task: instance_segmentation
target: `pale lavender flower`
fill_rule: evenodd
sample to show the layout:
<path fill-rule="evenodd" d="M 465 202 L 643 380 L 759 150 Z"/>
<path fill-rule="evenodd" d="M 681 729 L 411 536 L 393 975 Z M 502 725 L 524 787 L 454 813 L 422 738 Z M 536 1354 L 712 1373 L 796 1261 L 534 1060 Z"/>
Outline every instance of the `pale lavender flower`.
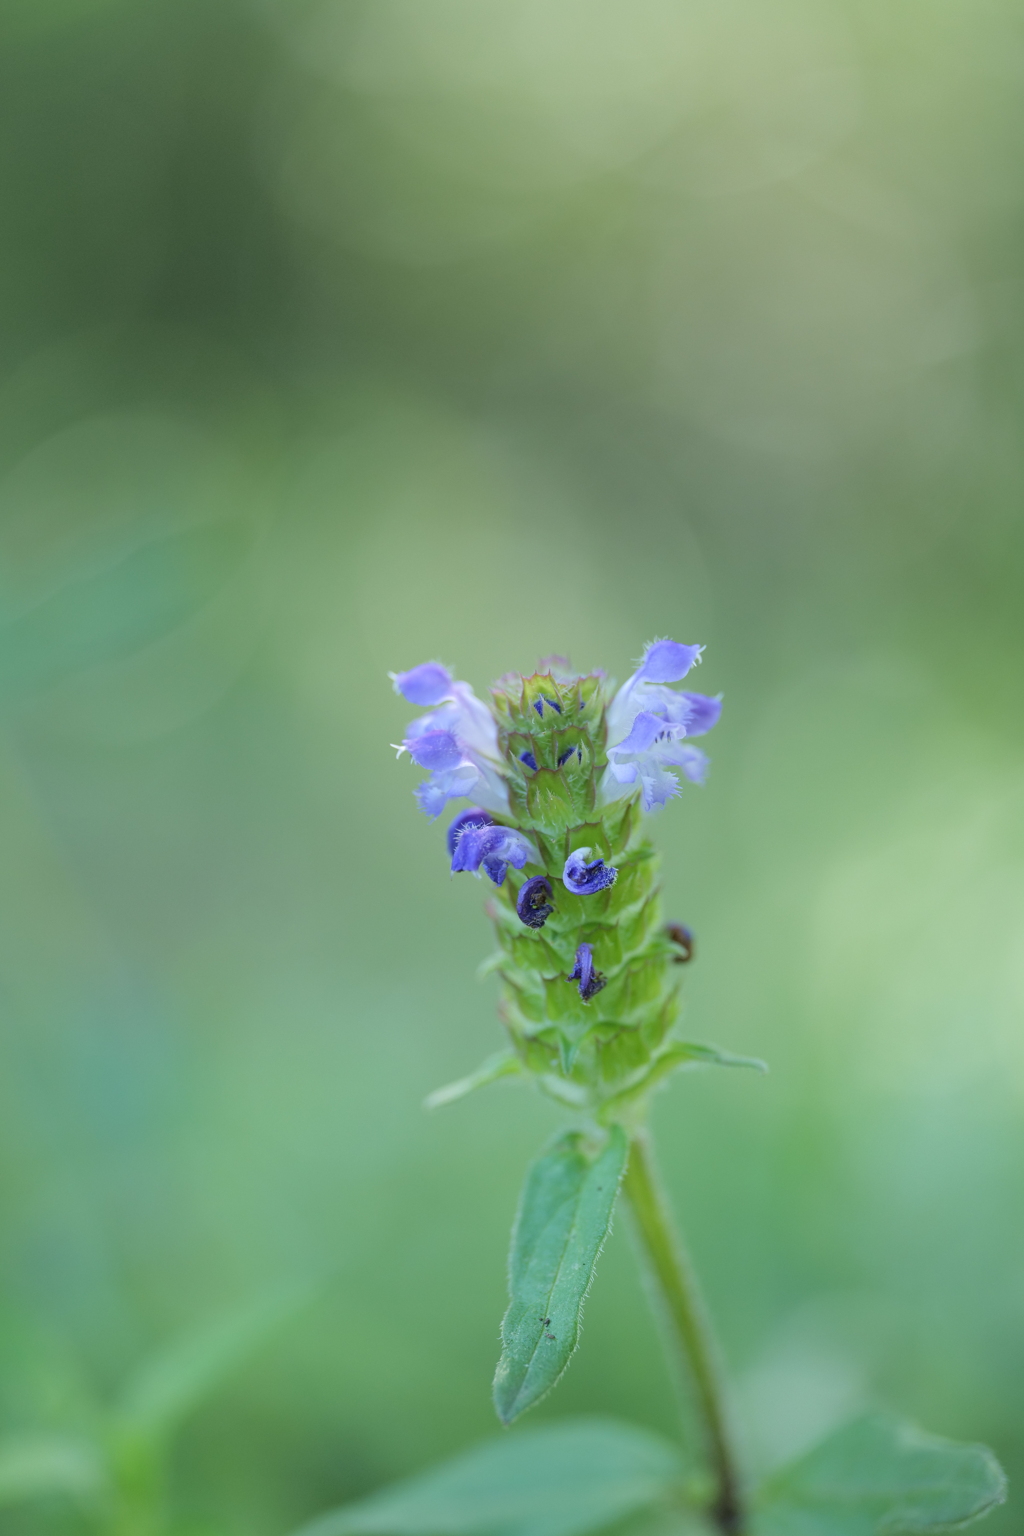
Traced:
<path fill-rule="evenodd" d="M 396 746 L 399 756 L 405 750 L 430 776 L 413 791 L 422 810 L 432 819 L 437 817 L 450 799 L 472 796 L 493 812 L 508 814 L 507 790 L 501 773 L 496 721 L 487 706 L 477 698 L 469 684 L 454 679 L 442 664 L 430 661 L 403 673 L 390 673 L 395 691 L 413 703 L 427 707 L 428 712 L 410 723 L 402 743 Z"/>
<path fill-rule="evenodd" d="M 704 734 L 716 724 L 721 711 L 721 699 L 673 689 L 666 684 L 682 680 L 700 659 L 703 647 L 663 640 L 650 643 L 636 671 L 617 692 L 608 711 L 608 766 L 601 785 L 602 800 L 607 803 L 632 792 L 639 784 L 644 809 L 651 812 L 679 793 L 679 778 L 671 769 L 677 766 L 691 782 L 702 783 L 709 763 L 704 753 L 684 739 Z"/>

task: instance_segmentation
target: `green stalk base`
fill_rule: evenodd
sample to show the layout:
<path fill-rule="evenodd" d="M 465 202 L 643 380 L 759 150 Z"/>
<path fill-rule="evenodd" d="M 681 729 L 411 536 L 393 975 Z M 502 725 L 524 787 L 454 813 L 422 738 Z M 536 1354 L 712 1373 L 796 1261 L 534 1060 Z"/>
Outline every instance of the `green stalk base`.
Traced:
<path fill-rule="evenodd" d="M 733 1450 L 711 1329 L 695 1276 L 658 1177 L 649 1133 L 643 1130 L 633 1133 L 624 1185 L 650 1276 L 664 1310 L 665 1320 L 688 1368 L 706 1437 L 708 1457 L 715 1477 L 716 1494 L 708 1513 L 724 1536 L 742 1536 L 745 1523 L 741 1483 Z"/>

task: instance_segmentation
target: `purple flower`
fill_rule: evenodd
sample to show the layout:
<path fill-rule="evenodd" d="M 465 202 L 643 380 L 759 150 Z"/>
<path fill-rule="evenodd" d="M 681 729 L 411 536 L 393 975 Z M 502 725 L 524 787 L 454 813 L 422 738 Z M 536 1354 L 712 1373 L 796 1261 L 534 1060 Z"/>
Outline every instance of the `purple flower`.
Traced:
<path fill-rule="evenodd" d="M 535 929 L 540 929 L 555 909 L 550 902 L 552 887 L 548 879 L 542 875 L 526 881 L 520 890 L 516 905 L 517 915 L 526 926 Z"/>
<path fill-rule="evenodd" d="M 475 794 L 479 798 L 485 798 L 481 793 L 481 773 L 471 762 L 445 772 L 434 772 L 414 789 L 413 793 L 422 811 L 432 820 L 441 814 L 449 800 Z"/>
<path fill-rule="evenodd" d="M 680 692 L 676 697 L 685 701 L 684 722 L 687 736 L 692 737 L 703 734 L 713 728 L 720 718 L 722 707 L 721 696 L 711 697 L 696 693 Z"/>
<path fill-rule="evenodd" d="M 682 679 L 700 659 L 703 648 L 662 639 L 649 645 L 636 672 L 618 691 L 608 711 L 608 766 L 600 788 L 605 804 L 639 787 L 644 809 L 651 812 L 679 793 L 679 776 L 668 770 L 679 767 L 690 781 L 702 783 L 708 767 L 706 755 L 683 739 L 704 734 L 716 724 L 721 712 L 721 699 L 675 690 L 666 684 Z"/>
<path fill-rule="evenodd" d="M 504 882 L 509 865 L 521 870 L 528 861 L 539 862 L 537 851 L 523 834 L 515 829 L 492 824 L 467 825 L 458 836 L 454 847 L 451 866 L 452 872 L 468 871 L 479 875 L 481 868 L 497 886 Z"/>
<path fill-rule="evenodd" d="M 421 808 L 431 818 L 438 816 L 450 799 L 471 796 L 499 814 L 508 814 L 507 789 L 502 775 L 496 723 L 488 707 L 476 697 L 468 683 L 456 680 L 441 663 L 427 662 L 406 672 L 391 674 L 395 690 L 411 702 L 427 707 L 428 712 L 411 722 L 397 752 L 408 751 L 416 763 L 429 771 L 429 778 L 414 791 Z"/>
<path fill-rule="evenodd" d="M 395 692 L 400 694 L 409 702 L 420 707 L 429 707 L 437 705 L 450 696 L 455 682 L 448 670 L 438 662 L 427 662 L 403 673 L 389 673 Z"/>
<path fill-rule="evenodd" d="M 562 878 L 567 888 L 576 895 L 592 894 L 606 888 L 615 882 L 618 872 L 616 868 L 605 865 L 602 857 L 587 863 L 587 857 L 592 850 L 588 847 L 575 850 L 566 860 Z"/>
<path fill-rule="evenodd" d="M 692 783 L 703 784 L 706 778 L 710 760 L 700 748 L 683 742 L 674 747 L 668 760 L 677 766 L 681 767 L 686 778 Z"/>
<path fill-rule="evenodd" d="M 457 767 L 462 760 L 463 752 L 454 733 L 447 730 L 429 730 L 406 739 L 398 751 L 407 750 L 417 765 L 433 772 L 442 772 Z"/>
<path fill-rule="evenodd" d="M 566 979 L 571 982 L 575 980 L 579 982 L 579 994 L 583 1001 L 587 1002 L 607 985 L 606 978 L 594 968 L 592 946 L 588 943 L 581 943 L 576 951 L 574 967 Z"/>
<path fill-rule="evenodd" d="M 454 855 L 457 844 L 461 836 L 467 829 L 494 825 L 493 817 L 483 807 L 469 807 L 454 818 L 448 827 L 446 837 L 449 856 Z"/>
<path fill-rule="evenodd" d="M 643 657 L 633 678 L 635 682 L 669 683 L 681 680 L 700 659 L 704 646 L 686 645 L 666 639 L 651 641 L 645 649 Z"/>

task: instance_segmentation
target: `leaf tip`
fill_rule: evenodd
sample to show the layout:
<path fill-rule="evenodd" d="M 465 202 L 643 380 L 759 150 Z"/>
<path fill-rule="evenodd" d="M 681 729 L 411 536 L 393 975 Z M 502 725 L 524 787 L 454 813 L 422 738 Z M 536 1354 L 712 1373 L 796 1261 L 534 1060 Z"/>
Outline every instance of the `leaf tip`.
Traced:
<path fill-rule="evenodd" d="M 496 1415 L 503 1427 L 509 1427 L 519 1415 L 522 1410 L 517 1408 L 515 1398 L 508 1402 L 496 1380 L 492 1395 L 492 1399 Z"/>

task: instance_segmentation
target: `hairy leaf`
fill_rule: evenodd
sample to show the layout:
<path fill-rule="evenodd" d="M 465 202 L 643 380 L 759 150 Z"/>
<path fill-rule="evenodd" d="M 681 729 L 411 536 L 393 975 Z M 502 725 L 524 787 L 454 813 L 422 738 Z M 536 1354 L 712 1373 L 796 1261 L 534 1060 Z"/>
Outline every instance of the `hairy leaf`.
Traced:
<path fill-rule="evenodd" d="M 584 1137 L 575 1131 L 563 1135 L 529 1168 L 513 1232 L 509 1266 L 510 1304 L 502 1324 L 502 1352 L 494 1381 L 494 1401 L 499 1416 L 507 1425 L 550 1390 L 566 1368 L 578 1341 L 582 1308 L 609 1225 L 629 1147 L 621 1126 L 612 1126 L 603 1149 L 595 1156 L 589 1155 Z"/>
<path fill-rule="evenodd" d="M 679 1486 L 683 1473 L 678 1454 L 670 1443 L 646 1430 L 611 1420 L 570 1420 L 514 1434 L 486 1444 L 356 1504 L 333 1511 L 304 1527 L 298 1536 L 572 1536 L 602 1528 L 665 1499 Z"/>
<path fill-rule="evenodd" d="M 711 1065 L 749 1068 L 765 1074 L 768 1070 L 767 1064 L 762 1059 L 736 1054 L 715 1046 L 693 1042 L 679 1042 L 671 1045 L 665 1055 L 676 1064 Z"/>
<path fill-rule="evenodd" d="M 678 1070 L 711 1065 L 749 1068 L 765 1074 L 768 1070 L 767 1064 L 761 1059 L 734 1054 L 714 1046 L 692 1042 L 675 1041 L 666 1046 L 650 1063 L 643 1073 L 619 1093 L 606 1100 L 602 1108 L 602 1118 L 610 1119 L 621 1113 L 624 1107 L 643 1098 L 655 1088 L 661 1085 Z"/>
<path fill-rule="evenodd" d="M 424 1108 L 430 1110 L 442 1107 L 458 1100 L 472 1092 L 504 1077 L 520 1074 L 522 1070 L 518 1057 L 508 1049 L 490 1056 L 473 1073 L 433 1091 L 424 1099 Z"/>
<path fill-rule="evenodd" d="M 891 1533 L 947 1530 L 978 1518 L 1005 1499 L 1006 1480 L 994 1456 L 985 1446 L 959 1444 L 930 1435 L 889 1415 L 871 1414 L 844 1427 L 770 1479 L 758 1497 L 753 1536 L 887 1536 Z"/>

